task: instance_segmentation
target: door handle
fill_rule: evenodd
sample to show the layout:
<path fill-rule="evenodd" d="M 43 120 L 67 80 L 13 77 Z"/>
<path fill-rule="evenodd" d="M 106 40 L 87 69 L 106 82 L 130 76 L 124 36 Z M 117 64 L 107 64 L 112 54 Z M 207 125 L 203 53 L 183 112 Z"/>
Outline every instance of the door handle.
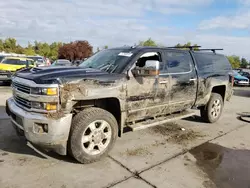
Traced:
<path fill-rule="evenodd" d="M 196 78 L 192 78 L 190 79 L 188 80 L 190 81 L 196 81 Z"/>
<path fill-rule="evenodd" d="M 163 84 L 167 84 L 169 82 L 167 81 L 161 81 L 158 83 Z"/>

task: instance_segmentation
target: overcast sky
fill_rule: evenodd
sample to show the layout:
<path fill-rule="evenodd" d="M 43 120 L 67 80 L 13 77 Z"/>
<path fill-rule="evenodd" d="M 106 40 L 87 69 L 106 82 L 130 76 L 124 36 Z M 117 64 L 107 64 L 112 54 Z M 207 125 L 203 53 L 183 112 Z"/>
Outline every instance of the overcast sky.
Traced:
<path fill-rule="evenodd" d="M 55 41 L 60 41 L 67 42 L 75 40 L 88 40 L 94 48 L 106 45 L 110 47 L 128 45 L 132 45 L 150 37 L 154 40 L 161 44 L 169 46 L 190 41 L 198 44 L 206 48 L 224 48 L 226 54 L 234 54 L 248 58 L 250 61 L 250 0 L 5 0 L 0 0 L 0 38 L 14 37 L 23 45 L 27 45 L 28 41 L 33 42 L 34 40 L 50 42 Z"/>

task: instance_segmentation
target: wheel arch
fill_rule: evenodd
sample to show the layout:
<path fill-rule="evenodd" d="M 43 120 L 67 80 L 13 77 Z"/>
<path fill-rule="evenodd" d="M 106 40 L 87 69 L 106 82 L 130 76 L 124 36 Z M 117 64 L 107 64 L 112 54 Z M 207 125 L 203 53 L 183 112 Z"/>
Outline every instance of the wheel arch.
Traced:
<path fill-rule="evenodd" d="M 124 119 L 124 115 L 122 112 L 122 101 L 120 101 L 120 99 L 113 97 L 109 97 L 111 98 L 96 99 L 88 100 L 84 100 L 76 101 L 72 109 L 73 109 L 73 113 L 76 114 L 80 111 L 86 108 L 91 107 L 97 107 L 106 110 L 112 114 L 115 118 L 118 124 L 118 136 L 121 137 L 123 130 Z"/>

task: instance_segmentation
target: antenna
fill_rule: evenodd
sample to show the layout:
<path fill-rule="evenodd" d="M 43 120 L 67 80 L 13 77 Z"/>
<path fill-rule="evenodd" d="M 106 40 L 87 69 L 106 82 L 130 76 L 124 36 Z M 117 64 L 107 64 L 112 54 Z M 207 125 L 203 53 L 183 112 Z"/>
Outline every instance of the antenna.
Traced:
<path fill-rule="evenodd" d="M 188 48 L 190 49 L 188 50 L 193 50 L 195 48 L 199 48 L 202 46 L 175 46 L 173 47 L 166 47 L 169 48 L 181 49 L 185 48 L 183 49 Z"/>

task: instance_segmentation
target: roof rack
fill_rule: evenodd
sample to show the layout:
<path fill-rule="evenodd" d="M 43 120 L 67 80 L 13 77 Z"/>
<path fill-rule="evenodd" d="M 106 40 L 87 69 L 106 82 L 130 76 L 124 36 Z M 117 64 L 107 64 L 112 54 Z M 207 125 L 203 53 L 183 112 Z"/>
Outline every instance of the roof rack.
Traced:
<path fill-rule="evenodd" d="M 216 51 L 220 50 L 224 50 L 222 49 L 198 49 L 198 51 L 213 51 L 211 52 L 216 53 Z"/>
<path fill-rule="evenodd" d="M 193 50 L 195 48 L 199 48 L 202 46 L 198 46 L 196 45 L 194 46 L 181 46 L 167 47 L 168 48 L 178 48 L 176 49 L 180 48 L 178 49 L 189 48 L 191 50 Z"/>

